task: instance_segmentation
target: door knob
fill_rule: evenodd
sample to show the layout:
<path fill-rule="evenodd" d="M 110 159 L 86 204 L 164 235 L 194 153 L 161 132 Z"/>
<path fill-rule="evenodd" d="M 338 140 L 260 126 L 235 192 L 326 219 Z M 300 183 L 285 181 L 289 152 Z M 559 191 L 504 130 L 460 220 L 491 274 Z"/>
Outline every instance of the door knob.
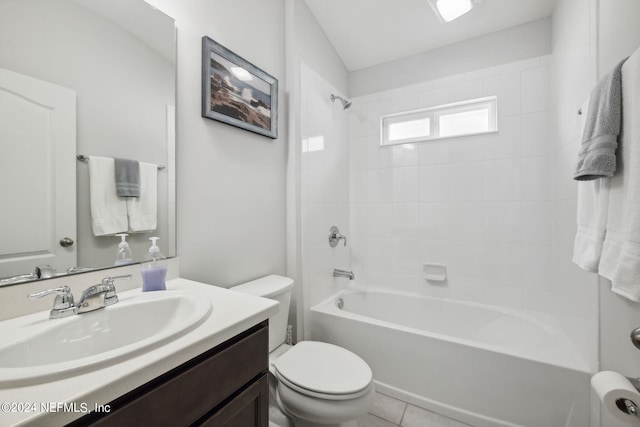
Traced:
<path fill-rule="evenodd" d="M 74 244 L 74 240 L 68 237 L 64 237 L 64 238 L 59 241 L 61 242 L 59 242 L 62 247 L 69 247 L 73 245 Z"/>

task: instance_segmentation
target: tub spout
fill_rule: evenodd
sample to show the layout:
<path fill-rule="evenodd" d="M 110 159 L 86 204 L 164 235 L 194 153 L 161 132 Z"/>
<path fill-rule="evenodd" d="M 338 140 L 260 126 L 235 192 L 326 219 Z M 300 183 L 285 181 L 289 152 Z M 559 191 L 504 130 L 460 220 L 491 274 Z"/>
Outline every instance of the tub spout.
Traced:
<path fill-rule="evenodd" d="M 334 269 L 333 272 L 333 277 L 344 277 L 349 279 L 350 280 L 354 280 L 355 277 L 353 272 L 339 269 Z"/>

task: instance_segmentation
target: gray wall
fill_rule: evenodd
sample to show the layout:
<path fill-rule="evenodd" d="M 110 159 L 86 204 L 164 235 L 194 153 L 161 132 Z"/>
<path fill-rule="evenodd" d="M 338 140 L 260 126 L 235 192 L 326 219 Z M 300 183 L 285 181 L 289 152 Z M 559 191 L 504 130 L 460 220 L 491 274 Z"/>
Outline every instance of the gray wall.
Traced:
<path fill-rule="evenodd" d="M 551 24 L 549 18 L 536 21 L 493 33 L 398 60 L 352 72 L 349 76 L 349 84 L 350 96 L 355 97 L 463 73 L 544 55 L 551 53 Z"/>
<path fill-rule="evenodd" d="M 151 4 L 175 19 L 178 33 L 177 100 L 177 164 L 178 254 L 181 260 L 181 277 L 227 287 L 268 274 L 286 274 L 286 179 L 287 103 L 284 90 L 285 65 L 284 0 L 196 0 L 181 2 L 173 0 L 149 0 Z M 205 34 L 279 79 L 279 138 L 275 140 L 201 117 L 201 39 Z"/>

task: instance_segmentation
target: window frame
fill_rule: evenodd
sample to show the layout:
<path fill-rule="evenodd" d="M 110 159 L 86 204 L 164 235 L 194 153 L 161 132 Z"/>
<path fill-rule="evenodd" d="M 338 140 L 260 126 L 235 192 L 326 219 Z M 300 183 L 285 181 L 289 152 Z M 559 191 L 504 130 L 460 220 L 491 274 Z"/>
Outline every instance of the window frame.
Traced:
<path fill-rule="evenodd" d="M 419 142 L 482 135 L 498 132 L 498 103 L 497 96 L 490 96 L 430 107 L 384 115 L 380 116 L 380 146 L 382 147 Z M 445 115 L 467 112 L 480 109 L 475 107 L 486 106 L 488 107 L 489 115 L 489 131 L 484 131 L 454 135 L 440 136 L 439 117 Z M 402 122 L 401 118 L 407 118 L 407 122 L 412 120 L 429 119 L 430 125 L 430 135 L 407 138 L 391 141 L 388 138 L 389 123 L 398 122 Z"/>

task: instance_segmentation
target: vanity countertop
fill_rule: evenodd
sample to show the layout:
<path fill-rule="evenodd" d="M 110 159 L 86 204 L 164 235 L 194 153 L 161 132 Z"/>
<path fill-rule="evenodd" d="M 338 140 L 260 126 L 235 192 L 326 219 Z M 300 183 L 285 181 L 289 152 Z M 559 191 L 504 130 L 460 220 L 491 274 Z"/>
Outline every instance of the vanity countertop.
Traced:
<path fill-rule="evenodd" d="M 166 344 L 120 362 L 101 367 L 60 380 L 11 388 L 0 388 L 0 426 L 23 425 L 63 425 L 83 416 L 97 405 L 103 405 L 220 344 L 277 313 L 278 302 L 184 279 L 174 279 L 167 282 L 167 290 L 182 290 L 197 293 L 211 300 L 213 308 L 211 314 L 203 323 L 184 335 Z M 140 293 L 140 289 L 119 293 L 123 298 Z M 48 318 L 48 311 L 36 315 Z"/>

